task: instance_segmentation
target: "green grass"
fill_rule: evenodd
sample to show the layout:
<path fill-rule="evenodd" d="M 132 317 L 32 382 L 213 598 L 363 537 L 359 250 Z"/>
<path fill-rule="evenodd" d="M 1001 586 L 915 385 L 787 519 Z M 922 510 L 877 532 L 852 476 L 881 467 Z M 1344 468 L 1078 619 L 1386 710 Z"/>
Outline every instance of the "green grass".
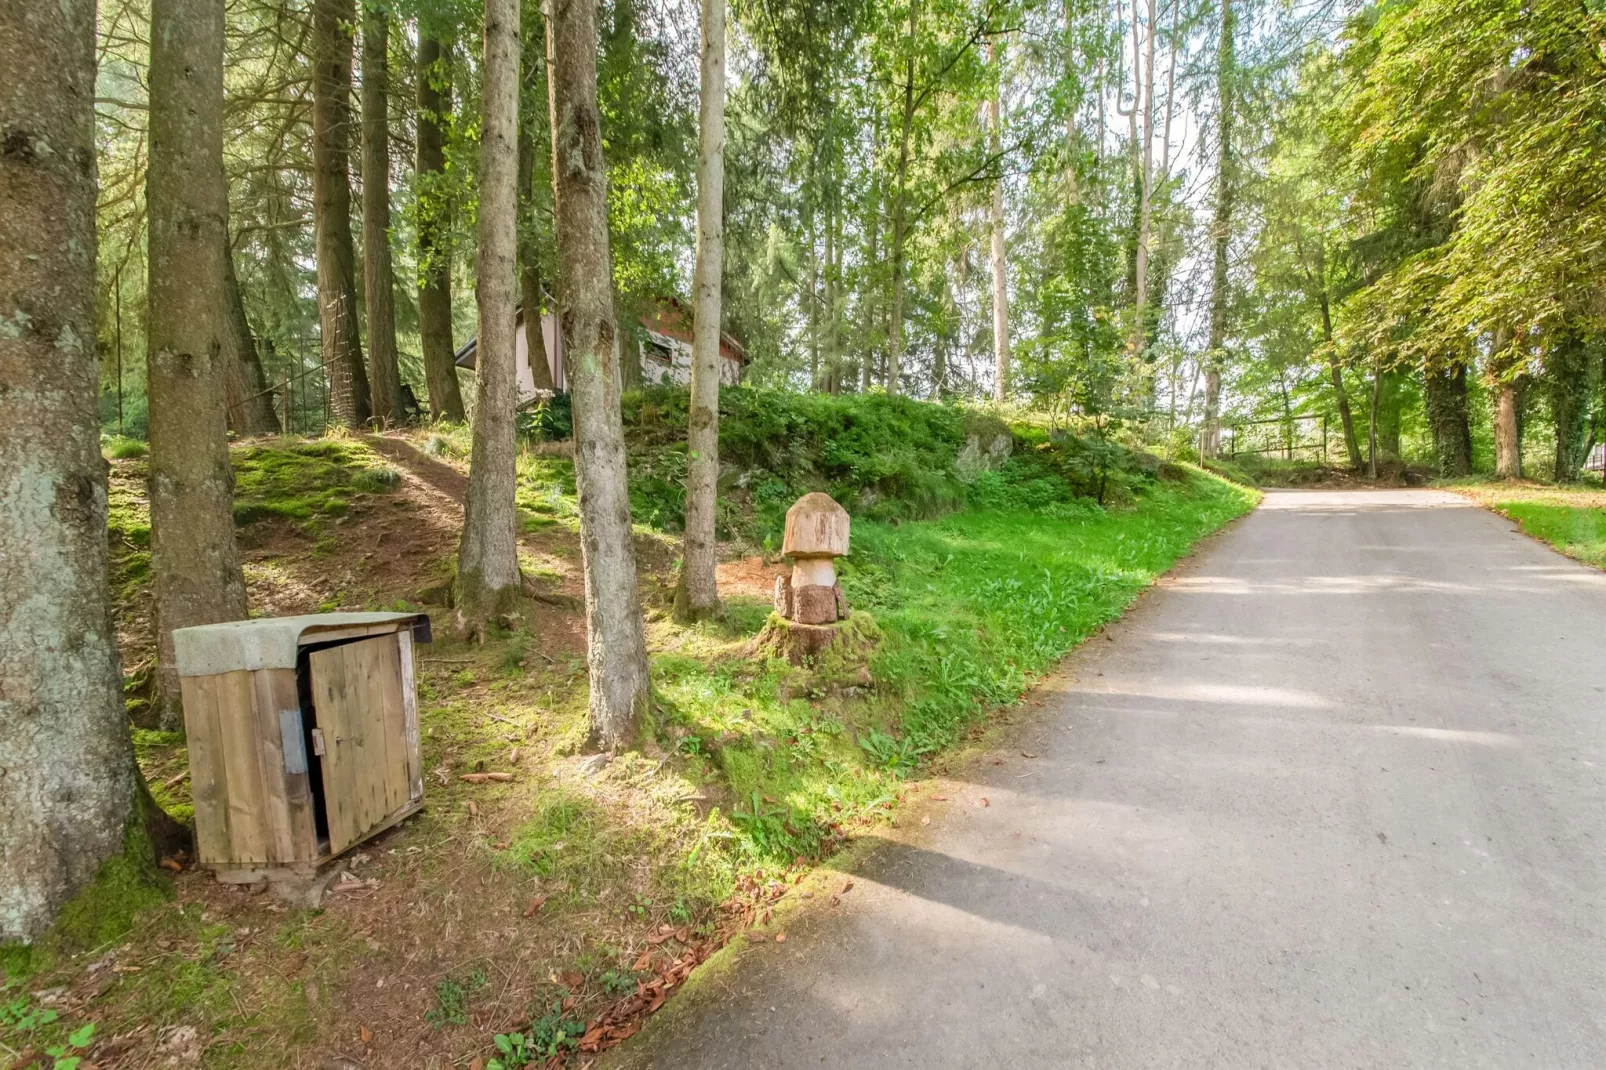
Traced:
<path fill-rule="evenodd" d="M 1606 568 L 1606 509 L 1526 501 L 1522 502 L 1496 502 L 1496 508 L 1518 522 L 1524 531 L 1552 545 L 1565 554 L 1598 568 Z"/>
<path fill-rule="evenodd" d="M 1549 544 L 1562 553 L 1597 568 L 1606 568 L 1606 492 L 1592 483 L 1559 486 L 1491 481 L 1481 479 L 1449 481 L 1439 484 L 1464 495 L 1518 523 L 1524 532 Z"/>
<path fill-rule="evenodd" d="M 870 817 L 890 806 L 899 780 L 961 742 L 997 708 L 1015 702 L 1032 683 L 1102 624 L 1119 615 L 1142 590 L 1204 536 L 1252 507 L 1256 493 L 1190 469 L 1186 477 L 1153 483 L 1132 507 L 1108 510 L 1083 502 L 1050 501 L 1034 509 L 993 509 L 903 525 L 855 523 L 852 554 L 840 571 L 854 609 L 874 615 L 884 638 L 871 662 L 874 691 L 839 685 L 774 662 L 762 666 L 676 654 L 655 658 L 654 678 L 673 745 L 701 779 L 721 789 L 734 856 L 752 862 L 819 856 L 848 820 Z"/>

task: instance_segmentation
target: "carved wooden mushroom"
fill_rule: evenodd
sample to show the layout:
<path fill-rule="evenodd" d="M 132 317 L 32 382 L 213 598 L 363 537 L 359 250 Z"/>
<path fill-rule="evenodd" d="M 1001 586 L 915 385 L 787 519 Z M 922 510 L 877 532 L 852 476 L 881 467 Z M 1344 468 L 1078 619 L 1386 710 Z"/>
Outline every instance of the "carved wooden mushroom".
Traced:
<path fill-rule="evenodd" d="M 835 574 L 834 559 L 847 554 L 849 545 L 849 516 L 845 509 L 825 493 L 815 492 L 803 496 L 787 511 L 782 554 L 793 559 L 791 578 L 778 577 L 775 594 L 776 610 L 785 618 L 801 624 L 829 624 L 847 617 L 848 608 Z"/>

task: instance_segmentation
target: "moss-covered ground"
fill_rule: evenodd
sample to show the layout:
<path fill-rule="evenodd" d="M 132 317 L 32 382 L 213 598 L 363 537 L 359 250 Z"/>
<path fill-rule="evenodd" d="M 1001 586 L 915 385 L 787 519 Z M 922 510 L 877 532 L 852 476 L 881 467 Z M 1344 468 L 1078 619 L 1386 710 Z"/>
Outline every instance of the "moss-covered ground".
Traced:
<path fill-rule="evenodd" d="M 664 391 L 627 398 L 642 579 L 659 716 L 650 745 L 595 771 L 575 752 L 585 733 L 585 670 L 572 464 L 532 446 L 520 459 L 521 556 L 539 591 L 516 624 L 473 646 L 451 637 L 440 598 L 461 518 L 455 482 L 466 465 L 467 434 L 450 428 L 409 433 L 399 446 L 351 439 L 259 442 L 236 449 L 239 536 L 255 613 L 422 604 L 437 616 L 437 642 L 420 650 L 419 689 L 427 807 L 416 819 L 351 853 L 341 866 L 351 877 L 312 912 L 219 884 L 191 869 L 175 877 L 175 898 L 145 910 L 132 931 L 71 949 L 44 972 L 9 978 L 0 999 L 0 1067 L 93 1021 L 97 1065 L 302 1066 L 339 1053 L 373 1066 L 448 1067 L 491 1058 L 493 1034 L 517 1035 L 542 1052 L 573 1053 L 590 1026 L 699 959 L 732 927 L 771 908 L 803 872 L 891 817 L 911 783 L 958 748 L 983 745 L 996 715 L 1204 536 L 1253 506 L 1254 492 L 1188 467 L 955 408 L 888 399 L 816 399 L 732 391 L 725 398 L 722 534 L 730 540 L 721 574 L 728 608 L 720 619 L 682 628 L 668 614 L 679 523 L 684 398 Z M 779 564 L 772 554 L 785 504 L 808 489 L 827 489 L 854 508 L 853 551 L 840 570 L 862 632 L 880 639 L 869 660 L 798 669 L 750 650 L 770 611 L 764 596 Z M 113 461 L 114 588 L 126 658 L 145 656 L 148 527 L 138 456 Z M 144 729 L 134 739 L 155 797 L 181 818 L 188 804 L 182 736 Z M 989 469 L 956 465 L 971 439 L 986 445 L 1004 434 L 1013 456 Z M 512 772 L 511 783 L 464 783 L 462 774 Z"/>

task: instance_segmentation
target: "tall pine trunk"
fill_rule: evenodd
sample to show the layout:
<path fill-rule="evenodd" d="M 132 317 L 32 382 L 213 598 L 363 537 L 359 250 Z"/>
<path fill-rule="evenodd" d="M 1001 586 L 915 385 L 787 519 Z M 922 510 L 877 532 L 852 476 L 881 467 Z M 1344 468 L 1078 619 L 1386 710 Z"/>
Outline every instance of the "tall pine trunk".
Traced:
<path fill-rule="evenodd" d="M 108 596 L 106 464 L 99 450 L 95 332 L 96 188 L 93 101 L 95 93 L 95 6 L 92 0 L 0 4 L 0 65 L 6 85 L 0 96 L 0 265 L 0 381 L 5 384 L 4 418 L 0 418 L 0 591 L 0 790 L 0 944 L 33 941 L 45 933 L 60 908 L 94 879 L 104 862 L 120 852 L 135 790 L 135 769 L 122 699 Z"/>
<path fill-rule="evenodd" d="M 597 97 L 597 53 L 596 4 L 590 0 L 551 0 L 547 23 L 554 194 L 562 302 L 561 317 L 575 430 L 575 462 L 585 579 L 592 743 L 612 750 L 633 744 L 651 700 L 632 537 L 620 397 L 620 378 L 606 200 L 607 181 Z"/>
<path fill-rule="evenodd" d="M 994 394 L 997 401 L 1004 401 L 1009 388 L 1010 356 L 1008 325 L 1008 288 L 1005 240 L 1004 197 L 1003 181 L 1001 176 L 992 186 L 990 205 L 991 248 L 990 255 L 992 286 L 995 380 Z M 995 40 L 989 42 L 990 61 L 995 70 L 996 81 L 988 101 L 989 152 L 1002 172 L 1001 91 L 1003 72 L 999 50 Z"/>
<path fill-rule="evenodd" d="M 372 417 L 382 426 L 395 426 L 404 420 L 394 314 L 394 276 L 390 243 L 390 157 L 388 111 L 388 15 L 372 0 L 365 0 L 363 28 L 363 78 L 361 91 L 363 174 L 362 209 L 365 295 Z"/>
<path fill-rule="evenodd" d="M 1353 415 L 1338 354 L 1333 344 L 1333 335 L 1330 300 L 1326 289 L 1325 276 L 1317 296 L 1330 375 L 1341 423 L 1349 466 L 1352 471 L 1359 473 L 1362 461 Z"/>
<path fill-rule="evenodd" d="M 261 434 L 279 431 L 279 421 L 275 411 L 273 393 L 268 384 L 245 309 L 230 244 L 225 240 L 223 261 L 227 327 L 224 336 L 225 391 L 229 428 L 239 434 Z"/>
<path fill-rule="evenodd" d="M 417 61 L 417 98 L 416 175 L 418 182 L 418 255 L 420 275 L 418 309 L 422 356 L 432 418 L 462 422 L 465 414 L 454 361 L 451 288 L 452 254 L 449 234 L 451 214 L 450 198 L 445 187 L 445 125 L 452 106 L 442 42 L 421 32 Z"/>
<path fill-rule="evenodd" d="M 884 386 L 888 393 L 895 395 L 901 392 L 904 304 L 905 249 L 907 234 L 906 202 L 910 144 L 915 107 L 914 83 L 916 67 L 915 52 L 918 28 L 919 1 L 910 0 L 909 22 L 902 111 L 893 213 L 893 217 L 890 324 Z"/>
<path fill-rule="evenodd" d="M 531 106 L 544 95 L 544 33 L 530 31 L 523 42 L 521 79 L 522 89 L 519 128 L 519 234 L 520 286 L 528 359 L 535 389 L 548 393 L 555 391 L 553 368 L 545 347 L 540 249 L 538 238 L 535 177 L 537 152 L 533 129 L 536 122 L 546 123 L 546 109 Z"/>
<path fill-rule="evenodd" d="M 1450 360 L 1424 368 L 1424 399 L 1437 457 L 1440 477 L 1451 478 L 1469 475 L 1472 469 L 1471 438 L 1467 399 L 1466 364 L 1459 360 Z"/>
<path fill-rule="evenodd" d="M 878 308 L 879 244 L 882 211 L 881 206 L 882 195 L 881 174 L 878 168 L 872 175 L 868 210 L 866 214 L 867 252 L 863 269 L 863 293 L 861 297 L 862 322 L 860 343 L 859 388 L 861 393 L 868 393 L 873 385 L 875 373 L 875 325 Z M 879 142 L 879 116 L 878 112 L 876 137 Z"/>
<path fill-rule="evenodd" d="M 726 0 L 702 0 L 700 136 L 698 167 L 698 239 L 694 283 L 693 361 L 688 422 L 688 456 L 683 561 L 675 603 L 676 616 L 684 620 L 706 617 L 718 610 L 716 520 L 717 483 L 719 472 L 718 442 L 723 253 L 723 187 Z"/>
<path fill-rule="evenodd" d="M 483 73 L 476 285 L 479 331 L 469 493 L 459 554 L 456 606 L 459 617 L 474 632 L 483 632 L 485 623 L 515 607 L 521 584 L 517 559 L 516 484 L 516 287 L 519 64 L 519 0 L 485 0 Z"/>
<path fill-rule="evenodd" d="M 246 594 L 234 538 L 233 483 L 226 428 L 225 353 L 230 346 L 227 280 L 227 196 L 223 165 L 223 13 L 209 0 L 158 0 L 152 11 L 150 82 L 150 147 L 146 194 L 149 215 L 147 366 L 149 404 L 151 561 L 158 656 L 155 703 L 161 727 L 173 731 L 181 726 L 181 698 L 172 638 L 173 629 L 245 618 Z"/>
<path fill-rule="evenodd" d="M 1233 79 L 1235 67 L 1235 15 L 1231 0 L 1221 0 L 1217 64 L 1218 132 L 1216 190 L 1216 201 L 1212 226 L 1212 265 L 1207 352 L 1203 453 L 1206 458 L 1218 456 L 1220 440 L 1220 395 L 1227 329 L 1228 295 L 1228 260 L 1235 192 L 1232 180 L 1232 138 L 1234 123 Z M 1341 377 L 1335 381 L 1340 392 L 1342 387 Z"/>
<path fill-rule="evenodd" d="M 313 108 L 314 206 L 318 294 L 322 360 L 328 382 L 330 408 L 339 422 L 353 429 L 365 425 L 371 417 L 370 391 L 361 348 L 355 284 L 355 256 L 352 232 L 349 169 L 352 122 L 350 103 L 355 16 L 355 0 L 313 0 Z"/>

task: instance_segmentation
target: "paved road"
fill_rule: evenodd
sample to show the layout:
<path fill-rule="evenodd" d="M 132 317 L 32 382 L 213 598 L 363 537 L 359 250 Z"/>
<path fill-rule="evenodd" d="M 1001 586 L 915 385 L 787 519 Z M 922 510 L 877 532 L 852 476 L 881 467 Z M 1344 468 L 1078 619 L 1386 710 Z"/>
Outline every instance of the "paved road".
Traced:
<path fill-rule="evenodd" d="M 1273 492 L 1260 510 L 1216 542 L 1072 663 L 1069 681 L 1023 738 L 1038 758 L 1015 756 L 956 791 L 914 842 L 891 843 L 874 858 L 841 908 L 795 927 L 787 944 L 759 946 L 628 1054 L 628 1062 L 665 1067 L 1546 1067 L 1606 1067 L 1606 918 L 1601 857 L 1606 821 L 1606 579 L 1515 533 L 1509 523 L 1441 492 Z"/>

